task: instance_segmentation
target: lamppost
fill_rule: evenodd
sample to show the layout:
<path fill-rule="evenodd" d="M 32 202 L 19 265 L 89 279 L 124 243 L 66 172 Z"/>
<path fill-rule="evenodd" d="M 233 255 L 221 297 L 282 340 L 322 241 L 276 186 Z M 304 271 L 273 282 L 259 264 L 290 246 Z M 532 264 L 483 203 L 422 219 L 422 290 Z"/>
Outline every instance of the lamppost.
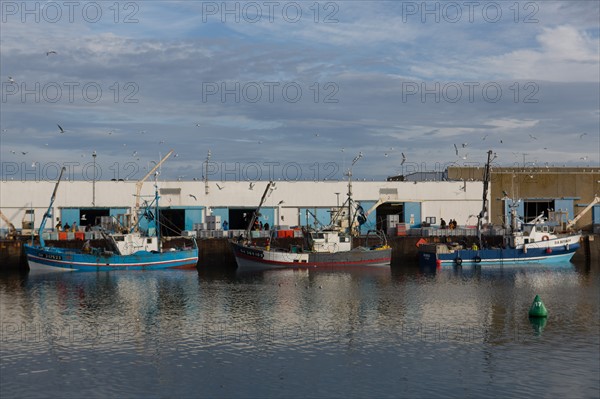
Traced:
<path fill-rule="evenodd" d="M 93 159 L 93 195 L 92 206 L 95 206 L 95 189 L 96 171 L 96 158 L 97 154 L 96 151 L 93 151 L 92 155 Z"/>
<path fill-rule="evenodd" d="M 205 194 L 208 195 L 209 194 L 208 175 L 208 167 L 209 161 L 211 157 L 211 153 L 210 148 L 207 153 L 207 156 L 205 162 L 205 171 L 204 176 L 205 190 Z"/>

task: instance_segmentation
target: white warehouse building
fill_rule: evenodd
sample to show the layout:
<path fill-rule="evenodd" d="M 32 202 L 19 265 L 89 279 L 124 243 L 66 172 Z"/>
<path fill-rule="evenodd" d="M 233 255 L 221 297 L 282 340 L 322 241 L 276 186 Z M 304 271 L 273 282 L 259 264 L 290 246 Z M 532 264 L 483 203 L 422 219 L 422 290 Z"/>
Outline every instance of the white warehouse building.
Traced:
<path fill-rule="evenodd" d="M 352 185 L 352 196 L 367 213 L 367 221 L 361 229 L 385 229 L 387 215 L 398 215 L 398 220 L 412 228 L 420 227 L 425 220 L 434 225 L 439 224 L 441 217 L 446 220 L 455 219 L 459 225 L 475 225 L 482 206 L 483 181 L 440 181 L 434 182 L 380 181 L 376 182 L 354 181 Z M 246 217 L 258 206 L 268 182 L 228 181 L 158 181 L 157 185 L 160 199 L 161 220 L 168 219 L 178 232 L 194 229 L 194 224 L 205 222 L 207 215 L 216 215 L 232 229 L 246 229 Z M 323 224 L 329 223 L 331 210 L 347 201 L 348 183 L 343 181 L 277 181 L 261 208 L 260 220 L 263 224 L 293 226 L 312 224 L 315 216 Z M 55 201 L 51 210 L 52 220 L 47 222 L 46 229 L 53 229 L 58 217 L 62 224 L 75 222 L 80 226 L 95 224 L 100 217 L 130 214 L 134 208 L 137 188 L 135 182 L 125 181 L 63 181 L 58 188 Z M 24 221 L 34 218 L 34 228 L 39 228 L 42 218 L 48 208 L 56 181 L 1 181 L 0 186 L 0 209 L 6 220 L 0 220 L 0 227 L 5 233 L 8 229 L 7 220 L 19 229 Z M 148 181 L 141 188 L 141 202 L 152 200 L 155 193 L 154 182 Z"/>

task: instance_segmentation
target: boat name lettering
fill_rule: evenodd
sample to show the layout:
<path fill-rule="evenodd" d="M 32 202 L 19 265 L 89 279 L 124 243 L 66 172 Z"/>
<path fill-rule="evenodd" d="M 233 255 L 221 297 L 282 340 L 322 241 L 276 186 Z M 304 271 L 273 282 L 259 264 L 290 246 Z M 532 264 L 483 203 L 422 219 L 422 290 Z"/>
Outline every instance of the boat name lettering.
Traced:
<path fill-rule="evenodd" d="M 47 259 L 56 260 L 62 260 L 62 256 L 61 255 L 57 255 L 53 254 L 42 253 L 41 256 Z"/>
<path fill-rule="evenodd" d="M 264 257 L 264 255 L 262 251 L 249 249 L 247 248 L 241 248 L 240 251 L 242 253 L 251 256 L 262 258 Z"/>

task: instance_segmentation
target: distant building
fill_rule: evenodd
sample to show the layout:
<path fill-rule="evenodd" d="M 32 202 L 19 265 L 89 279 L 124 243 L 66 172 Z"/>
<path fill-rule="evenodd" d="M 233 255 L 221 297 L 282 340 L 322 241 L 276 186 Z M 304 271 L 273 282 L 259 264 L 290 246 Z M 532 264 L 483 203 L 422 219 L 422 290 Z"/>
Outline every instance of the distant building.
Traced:
<path fill-rule="evenodd" d="M 406 175 L 402 175 L 392 176 L 387 178 L 388 181 L 409 181 L 413 182 L 416 181 L 420 182 L 431 181 L 448 181 L 448 176 L 447 171 L 440 172 L 438 171 L 426 171 L 424 172 L 414 172 Z"/>
<path fill-rule="evenodd" d="M 564 222 L 571 220 L 600 194 L 600 168 L 580 167 L 492 167 L 490 190 L 490 206 L 491 222 L 497 225 L 510 223 L 509 217 L 510 213 L 509 207 L 513 200 L 517 201 L 517 211 L 520 218 L 528 222 L 543 213 L 546 217 L 553 216 L 560 218 Z M 481 181 L 483 176 L 483 167 L 449 167 L 448 172 L 448 180 L 475 181 Z M 575 228 L 590 231 L 600 229 L 600 204 L 597 204 L 576 223 Z"/>

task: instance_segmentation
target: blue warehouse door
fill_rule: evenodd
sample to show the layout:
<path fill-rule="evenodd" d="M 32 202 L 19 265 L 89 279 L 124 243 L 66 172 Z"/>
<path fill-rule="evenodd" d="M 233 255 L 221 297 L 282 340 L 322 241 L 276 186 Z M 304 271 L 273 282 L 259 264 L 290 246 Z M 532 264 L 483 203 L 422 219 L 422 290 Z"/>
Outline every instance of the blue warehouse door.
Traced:
<path fill-rule="evenodd" d="M 417 202 L 404 202 L 404 223 L 408 223 L 411 228 L 416 227 L 421 227 L 421 203 Z"/>
<path fill-rule="evenodd" d="M 185 225 L 184 229 L 187 230 L 193 230 L 193 227 L 195 223 L 201 223 L 203 219 L 203 207 L 199 207 L 191 209 L 187 208 L 185 210 Z"/>
<path fill-rule="evenodd" d="M 61 211 L 61 217 L 60 215 L 62 227 L 63 226 L 64 228 L 65 223 L 68 223 L 70 227 L 74 222 L 79 224 L 80 220 L 80 208 L 62 208 Z M 57 224 L 56 223 L 56 220 L 55 219 L 53 225 Z"/>

